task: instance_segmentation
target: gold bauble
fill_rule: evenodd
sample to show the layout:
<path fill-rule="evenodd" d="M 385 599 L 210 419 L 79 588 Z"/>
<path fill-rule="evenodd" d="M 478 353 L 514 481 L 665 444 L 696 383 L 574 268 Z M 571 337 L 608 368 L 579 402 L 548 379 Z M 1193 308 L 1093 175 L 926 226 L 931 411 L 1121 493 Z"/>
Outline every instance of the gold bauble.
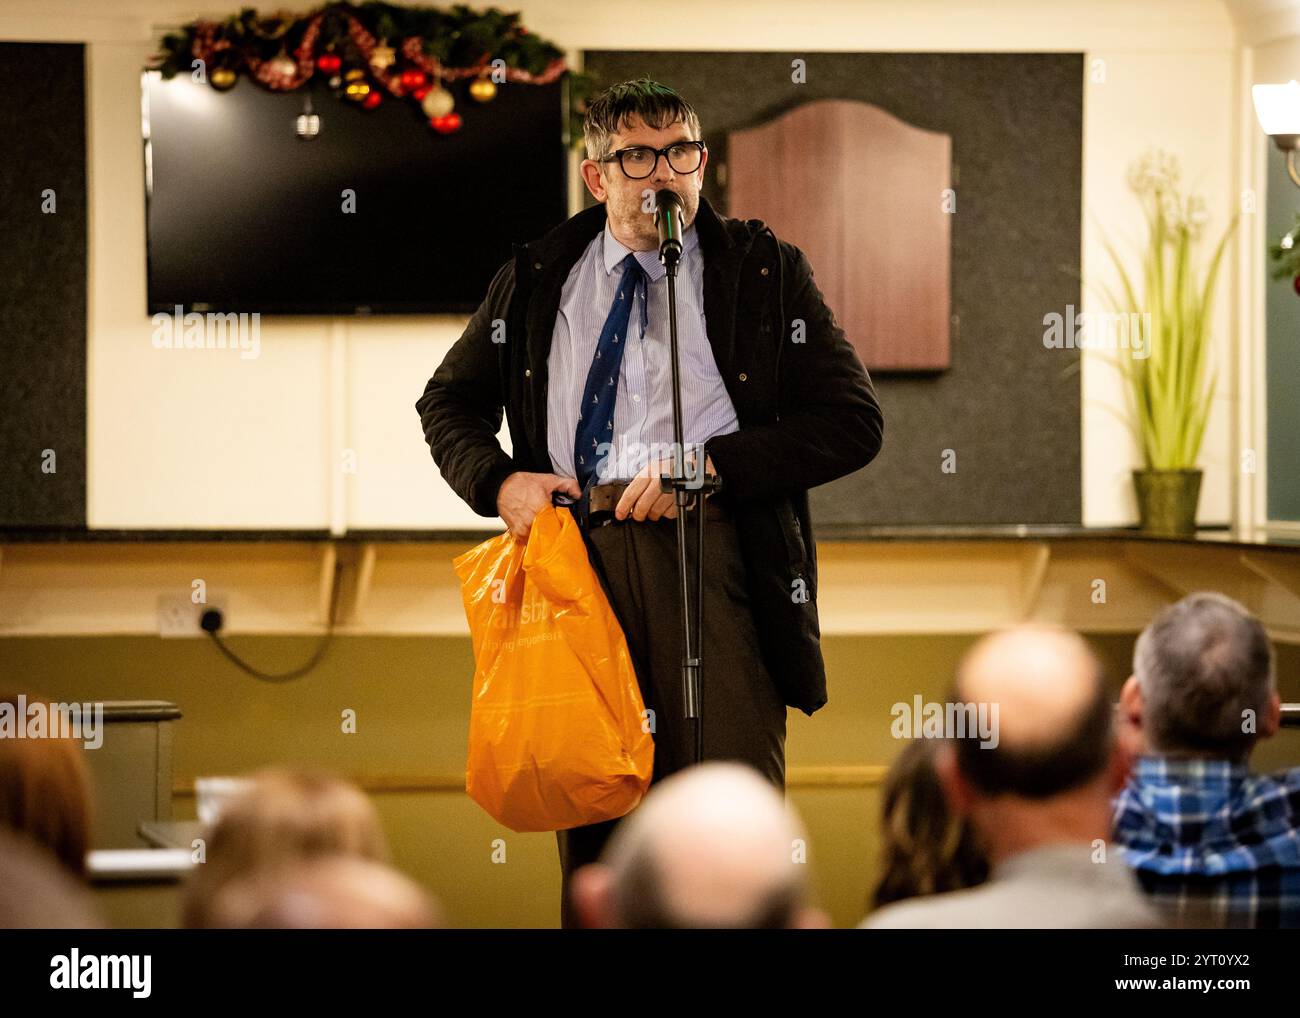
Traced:
<path fill-rule="evenodd" d="M 359 81 L 364 79 L 366 75 L 364 70 L 358 68 L 354 68 L 347 71 L 345 75 L 345 80 L 349 82 Z"/>
<path fill-rule="evenodd" d="M 425 115 L 430 119 L 448 114 L 454 107 L 454 97 L 444 88 L 439 86 L 430 90 L 421 101 L 422 109 Z"/>
<path fill-rule="evenodd" d="M 359 102 L 365 99 L 371 90 L 369 84 L 364 81 L 353 81 L 346 86 L 345 91 L 347 98 Z"/>
<path fill-rule="evenodd" d="M 393 48 L 383 43 L 373 48 L 369 61 L 371 68 L 377 73 L 382 73 L 387 71 L 395 61 L 396 54 Z"/>
<path fill-rule="evenodd" d="M 228 90 L 234 86 L 238 78 L 236 72 L 228 68 L 216 68 L 211 73 L 209 81 L 213 88 L 222 91 Z"/>
<path fill-rule="evenodd" d="M 470 84 L 469 91 L 472 98 L 479 102 L 487 102 L 492 100 L 497 92 L 497 85 L 489 77 L 480 77 Z"/>

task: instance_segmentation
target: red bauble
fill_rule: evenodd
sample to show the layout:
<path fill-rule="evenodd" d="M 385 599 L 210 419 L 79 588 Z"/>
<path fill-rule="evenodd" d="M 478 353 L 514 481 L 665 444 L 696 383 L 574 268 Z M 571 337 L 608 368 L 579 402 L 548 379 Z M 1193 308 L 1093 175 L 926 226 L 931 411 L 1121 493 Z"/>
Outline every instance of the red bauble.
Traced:
<path fill-rule="evenodd" d="M 333 74 L 340 70 L 342 63 L 341 58 L 336 54 L 327 52 L 319 56 L 316 60 L 316 65 L 319 70 L 327 74 Z"/>
<path fill-rule="evenodd" d="M 459 114 L 454 112 L 450 112 L 441 116 L 430 119 L 430 126 L 439 133 L 444 134 L 448 134 L 460 129 L 462 125 L 462 120 Z"/>
<path fill-rule="evenodd" d="M 382 93 L 377 89 L 372 89 L 366 95 L 361 104 L 364 109 L 372 110 L 378 106 L 382 100 Z"/>
<path fill-rule="evenodd" d="M 420 101 L 431 91 L 431 86 L 425 85 L 420 85 L 412 90 L 410 94 L 415 100 Z"/>
<path fill-rule="evenodd" d="M 419 88 L 425 84 L 425 75 L 421 70 L 407 68 L 401 72 L 399 79 L 403 87 L 408 90 L 414 90 Z"/>

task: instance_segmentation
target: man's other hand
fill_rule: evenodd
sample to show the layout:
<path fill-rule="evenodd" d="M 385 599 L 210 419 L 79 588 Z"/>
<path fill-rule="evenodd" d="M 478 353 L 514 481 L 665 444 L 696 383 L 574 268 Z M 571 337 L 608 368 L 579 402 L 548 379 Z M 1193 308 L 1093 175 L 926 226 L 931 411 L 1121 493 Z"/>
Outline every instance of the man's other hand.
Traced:
<path fill-rule="evenodd" d="M 667 519 L 675 519 L 678 513 L 674 493 L 661 491 L 659 475 L 672 472 L 672 460 L 650 461 L 628 485 L 615 508 L 615 517 L 621 520 L 631 515 L 636 521 Z M 710 474 L 714 472 L 711 458 L 706 455 L 705 472 Z M 694 465 L 694 454 L 688 454 L 690 465 Z"/>
<path fill-rule="evenodd" d="M 516 472 L 507 476 L 498 491 L 497 500 L 498 512 L 512 534 L 519 539 L 527 539 L 535 516 L 545 506 L 552 504 L 552 493 L 561 490 L 577 499 L 581 494 L 581 489 L 576 479 L 549 473 Z"/>

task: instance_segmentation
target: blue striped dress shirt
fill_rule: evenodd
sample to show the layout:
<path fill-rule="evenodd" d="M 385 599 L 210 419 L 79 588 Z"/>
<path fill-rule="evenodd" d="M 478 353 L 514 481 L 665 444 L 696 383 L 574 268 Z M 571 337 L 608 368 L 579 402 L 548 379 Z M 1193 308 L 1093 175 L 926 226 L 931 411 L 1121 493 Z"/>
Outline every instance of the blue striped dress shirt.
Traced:
<path fill-rule="evenodd" d="M 672 385 L 666 274 L 657 249 L 633 252 L 614 237 L 607 222 L 605 229 L 593 239 L 569 273 L 563 288 L 548 360 L 548 450 L 554 473 L 576 478 L 573 449 L 580 403 L 599 337 L 614 300 L 619 262 L 632 253 L 649 277 L 648 332 L 641 334 L 641 310 L 634 305 L 619 375 L 614 417 L 615 468 L 611 474 L 597 477 L 597 482 L 635 476 L 655 449 L 667 456 L 673 440 Z M 694 223 L 683 234 L 683 253 L 677 276 L 678 343 L 682 384 L 684 442 L 690 446 L 739 429 L 738 420 L 709 345 L 703 308 L 703 259 Z"/>

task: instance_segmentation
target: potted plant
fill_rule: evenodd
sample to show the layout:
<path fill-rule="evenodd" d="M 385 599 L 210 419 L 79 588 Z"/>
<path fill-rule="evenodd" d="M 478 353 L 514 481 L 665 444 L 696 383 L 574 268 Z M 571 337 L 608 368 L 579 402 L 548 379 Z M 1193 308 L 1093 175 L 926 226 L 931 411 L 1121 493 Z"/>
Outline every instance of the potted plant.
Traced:
<path fill-rule="evenodd" d="M 1185 198 L 1178 187 L 1179 170 L 1176 158 L 1156 150 L 1133 162 L 1127 180 L 1142 205 L 1147 234 L 1137 278 L 1128 271 L 1110 243 L 1105 242 L 1121 282 L 1120 295 L 1107 291 L 1109 302 L 1118 314 L 1137 316 L 1146 332 L 1144 347 L 1117 352 L 1130 408 L 1129 422 L 1143 457 L 1143 467 L 1132 471 L 1142 531 L 1173 536 L 1193 534 L 1202 475 L 1197 462 L 1218 376 L 1209 366 L 1212 303 L 1219 266 L 1238 215 L 1233 216 L 1203 270 L 1198 270 L 1196 256 L 1208 216 L 1203 198 L 1189 193 Z"/>

